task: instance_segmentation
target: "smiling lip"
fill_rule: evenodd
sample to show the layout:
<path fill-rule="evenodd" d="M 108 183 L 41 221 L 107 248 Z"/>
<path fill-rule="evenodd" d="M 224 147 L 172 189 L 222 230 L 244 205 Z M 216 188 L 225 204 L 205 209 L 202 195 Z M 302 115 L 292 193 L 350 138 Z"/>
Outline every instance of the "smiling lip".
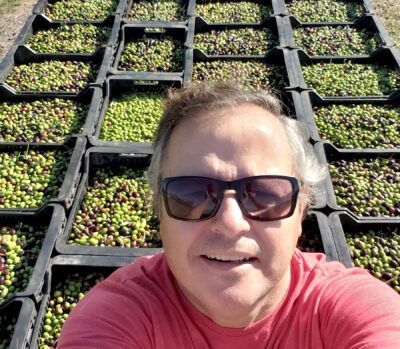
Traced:
<path fill-rule="evenodd" d="M 217 262 L 223 264 L 235 264 L 239 265 L 241 264 L 254 262 L 255 258 L 250 256 L 236 256 L 234 255 L 230 256 L 214 254 L 208 254 L 206 255 L 202 255 L 202 256 L 206 261 Z"/>

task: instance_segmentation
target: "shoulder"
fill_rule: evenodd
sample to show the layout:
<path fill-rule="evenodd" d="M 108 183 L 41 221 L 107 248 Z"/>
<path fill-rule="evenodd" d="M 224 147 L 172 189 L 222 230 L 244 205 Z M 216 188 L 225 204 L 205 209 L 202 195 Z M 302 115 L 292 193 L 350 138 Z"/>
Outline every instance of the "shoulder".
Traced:
<path fill-rule="evenodd" d="M 304 281 L 322 283 L 322 284 L 334 279 L 345 279 L 350 282 L 358 277 L 374 280 L 374 278 L 365 270 L 361 268 L 347 268 L 341 263 L 337 261 L 327 261 L 325 255 L 321 253 L 306 253 L 296 250 L 292 260 L 292 265 L 293 273 L 295 277 L 304 279 Z"/>
<path fill-rule="evenodd" d="M 88 347 L 94 348 L 101 342 L 100 348 L 114 348 L 113 343 L 119 343 L 119 348 L 151 348 L 151 336 L 147 336 L 152 326 L 153 318 L 162 305 L 162 301 L 167 296 L 173 298 L 174 285 L 170 277 L 170 272 L 162 253 L 154 256 L 140 257 L 130 264 L 120 268 L 89 291 L 73 310 L 64 325 L 60 339 L 63 348 L 71 348 L 84 338 Z"/>
<path fill-rule="evenodd" d="M 129 264 L 118 269 L 107 278 L 107 282 L 112 282 L 124 284 L 124 283 L 135 282 L 140 283 L 141 281 L 148 280 L 157 279 L 156 275 L 164 274 L 169 272 L 165 258 L 164 253 L 160 253 L 155 255 L 149 256 L 143 256 L 136 259 Z"/>
<path fill-rule="evenodd" d="M 137 307 L 144 306 L 147 302 L 151 302 L 151 298 L 158 297 L 159 293 L 172 292 L 172 286 L 171 275 L 163 253 L 152 256 L 147 256 L 139 257 L 131 263 L 118 269 L 102 282 L 100 283 L 89 292 L 80 303 L 85 304 L 85 303 L 96 304 L 104 299 L 108 306 L 125 306 L 130 304 Z"/>
<path fill-rule="evenodd" d="M 320 254 L 306 254 L 296 251 L 291 265 L 295 271 L 292 273 L 300 284 L 299 299 L 306 306 L 302 309 L 310 309 L 317 320 L 326 343 L 337 343 L 331 348 L 347 348 L 360 347 L 360 343 L 368 343 L 368 348 L 395 348 L 394 343 L 400 343 L 400 296 L 390 287 L 369 274 L 366 270 L 359 268 L 347 268 L 337 262 L 327 262 L 324 256 Z"/>
<path fill-rule="evenodd" d="M 292 265 L 293 270 L 292 274 L 296 281 L 301 284 L 303 289 L 309 289 L 310 293 L 314 292 L 327 300 L 341 297 L 342 300 L 351 299 L 354 294 L 358 298 L 362 295 L 366 295 L 371 296 L 371 290 L 374 292 L 382 292 L 390 298 L 394 298 L 396 301 L 400 301 L 400 297 L 391 287 L 372 276 L 369 272 L 364 269 L 355 267 L 351 268 L 347 268 L 339 262 L 335 261 L 327 261 L 324 255 L 319 253 L 303 253 L 297 250 L 293 256 Z"/>

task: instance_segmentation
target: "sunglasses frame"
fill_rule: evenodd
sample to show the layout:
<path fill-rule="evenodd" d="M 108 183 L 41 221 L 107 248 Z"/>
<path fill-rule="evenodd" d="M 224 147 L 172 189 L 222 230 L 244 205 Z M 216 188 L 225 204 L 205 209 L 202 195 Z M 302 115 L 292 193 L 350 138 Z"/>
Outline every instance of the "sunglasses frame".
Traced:
<path fill-rule="evenodd" d="M 260 221 L 274 221 L 283 219 L 292 216 L 296 207 L 299 192 L 300 184 L 299 180 L 295 177 L 279 175 L 261 175 L 257 176 L 253 176 L 241 178 L 233 181 L 225 181 L 209 177 L 195 176 L 188 176 L 166 177 L 160 181 L 162 195 L 167 214 L 171 217 L 178 220 L 194 222 L 202 221 L 210 219 L 216 215 L 222 203 L 225 190 L 235 190 L 235 197 L 244 216 L 250 219 Z M 260 217 L 252 216 L 249 214 L 238 196 L 237 188 L 239 188 L 241 183 L 254 179 L 266 179 L 284 179 L 291 183 L 292 191 L 292 196 L 290 209 L 288 213 L 280 217 L 269 219 L 265 219 Z M 171 182 L 182 180 L 183 179 L 196 179 L 212 181 L 217 184 L 218 188 L 224 187 L 224 190 L 218 192 L 218 199 L 212 212 L 206 217 L 195 219 L 182 218 L 173 214 L 170 209 L 168 202 L 168 198 L 167 194 L 168 186 Z"/>

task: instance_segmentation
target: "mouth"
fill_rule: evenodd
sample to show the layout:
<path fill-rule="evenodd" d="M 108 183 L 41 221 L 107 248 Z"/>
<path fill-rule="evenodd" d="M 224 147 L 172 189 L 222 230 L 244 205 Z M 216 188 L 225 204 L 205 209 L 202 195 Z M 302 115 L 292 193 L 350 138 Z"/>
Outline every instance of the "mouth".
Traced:
<path fill-rule="evenodd" d="M 256 258 L 247 256 L 235 256 L 215 255 L 211 254 L 209 255 L 202 255 L 202 257 L 209 261 L 213 262 L 231 264 L 237 264 L 239 265 L 245 263 L 250 263 L 256 260 Z"/>

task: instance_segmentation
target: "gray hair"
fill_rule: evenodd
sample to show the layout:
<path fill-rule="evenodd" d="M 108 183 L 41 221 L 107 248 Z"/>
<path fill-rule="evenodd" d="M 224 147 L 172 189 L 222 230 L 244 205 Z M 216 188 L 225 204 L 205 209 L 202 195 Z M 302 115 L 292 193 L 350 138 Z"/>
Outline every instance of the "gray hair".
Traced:
<path fill-rule="evenodd" d="M 154 151 L 148 172 L 148 178 L 152 196 L 155 213 L 160 214 L 161 202 L 161 191 L 160 182 L 162 178 L 163 160 L 168 143 L 175 128 L 184 121 L 194 118 L 200 118 L 211 111 L 221 109 L 232 108 L 245 104 L 251 104 L 261 107 L 276 116 L 283 126 L 288 138 L 295 172 L 302 185 L 299 198 L 307 207 L 322 194 L 319 185 L 326 176 L 326 168 L 318 162 L 311 145 L 308 141 L 304 128 L 300 122 L 287 116 L 282 115 L 282 107 L 280 101 L 269 92 L 244 89 L 239 85 L 223 82 L 198 82 L 182 88 L 168 91 L 168 95 L 164 102 L 164 113 L 157 130 L 154 142 Z"/>

